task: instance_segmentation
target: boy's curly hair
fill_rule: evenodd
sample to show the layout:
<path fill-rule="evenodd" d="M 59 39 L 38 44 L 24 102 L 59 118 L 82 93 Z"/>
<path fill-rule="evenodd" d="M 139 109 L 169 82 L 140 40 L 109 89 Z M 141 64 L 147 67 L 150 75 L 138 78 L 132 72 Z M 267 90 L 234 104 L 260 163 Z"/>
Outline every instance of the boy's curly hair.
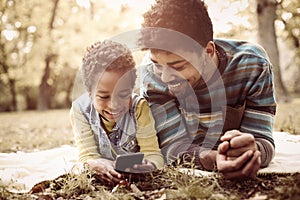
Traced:
<path fill-rule="evenodd" d="M 196 41 L 201 45 L 205 47 L 209 41 L 213 41 L 213 26 L 210 18 L 208 14 L 207 8 L 203 0 L 156 0 L 156 3 L 143 15 L 144 21 L 142 24 L 142 28 L 164 28 L 173 30 L 181 33 L 191 38 Z M 152 45 L 146 42 L 151 42 L 151 37 L 164 38 L 159 41 L 168 40 L 168 34 L 165 35 L 165 37 L 161 37 L 153 36 L 153 33 L 147 34 L 142 34 L 142 45 L 150 46 Z M 176 45 L 180 47 L 180 43 Z"/>
<path fill-rule="evenodd" d="M 88 47 L 84 56 L 82 60 L 82 65 L 83 81 L 85 86 L 87 90 L 91 95 L 93 89 L 97 84 L 102 72 L 115 70 L 117 71 L 130 72 L 132 76 L 132 85 L 128 87 L 134 87 L 134 83 L 136 79 L 136 74 L 135 63 L 131 51 L 125 45 L 109 40 L 105 40 L 102 42 L 99 41 Z"/>

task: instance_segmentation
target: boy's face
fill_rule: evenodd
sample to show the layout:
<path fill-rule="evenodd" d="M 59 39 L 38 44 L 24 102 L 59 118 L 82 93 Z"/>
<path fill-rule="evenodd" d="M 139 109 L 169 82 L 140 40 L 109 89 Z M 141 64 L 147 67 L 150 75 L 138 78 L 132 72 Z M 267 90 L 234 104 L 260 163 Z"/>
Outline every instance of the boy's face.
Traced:
<path fill-rule="evenodd" d="M 188 87 L 194 87 L 200 78 L 201 77 L 199 71 L 190 63 L 181 57 L 175 54 L 163 52 L 164 51 L 158 51 L 156 52 L 151 52 L 150 59 L 155 63 L 154 72 L 160 77 L 163 82 L 167 84 L 169 90 L 172 94 L 176 95 L 181 93 L 185 93 Z"/>
<path fill-rule="evenodd" d="M 132 83 L 132 77 L 129 72 L 127 73 L 123 71 L 104 71 L 101 75 L 99 79 L 98 83 L 93 93 L 93 100 L 94 106 L 98 113 L 108 121 L 111 122 L 115 122 L 119 120 L 128 110 L 131 102 L 131 96 L 133 88 Z"/>

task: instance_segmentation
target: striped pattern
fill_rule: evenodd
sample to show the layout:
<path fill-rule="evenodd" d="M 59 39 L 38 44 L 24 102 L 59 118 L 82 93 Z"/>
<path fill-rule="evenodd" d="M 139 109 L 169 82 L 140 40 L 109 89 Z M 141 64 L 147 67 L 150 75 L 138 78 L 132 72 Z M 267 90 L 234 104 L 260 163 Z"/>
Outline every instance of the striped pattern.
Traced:
<path fill-rule="evenodd" d="M 215 149 L 219 143 L 219 137 L 225 131 L 224 126 L 227 122 L 233 124 L 232 128 L 238 129 L 243 132 L 251 133 L 257 138 L 262 138 L 267 140 L 274 145 L 272 135 L 272 131 L 276 107 L 273 84 L 273 76 L 272 67 L 264 50 L 258 45 L 241 41 L 217 39 L 215 40 L 218 50 L 222 51 L 227 58 L 227 62 L 222 69 L 219 67 L 221 78 L 216 77 L 215 81 L 208 81 L 206 84 L 200 83 L 194 88 L 197 99 L 193 101 L 188 98 L 179 100 L 167 94 L 167 86 L 158 79 L 153 73 L 153 67 L 149 58 L 145 58 L 141 67 L 141 94 L 146 97 L 151 106 L 156 123 L 160 145 L 163 153 L 167 152 L 168 146 L 182 138 L 190 138 L 191 142 L 201 144 L 205 147 Z M 235 118 L 240 110 L 244 111 L 244 115 L 239 119 Z M 231 111 L 231 117 L 226 114 L 226 109 Z M 238 121 L 235 126 L 234 121 Z M 220 84 L 216 84 L 219 80 Z"/>

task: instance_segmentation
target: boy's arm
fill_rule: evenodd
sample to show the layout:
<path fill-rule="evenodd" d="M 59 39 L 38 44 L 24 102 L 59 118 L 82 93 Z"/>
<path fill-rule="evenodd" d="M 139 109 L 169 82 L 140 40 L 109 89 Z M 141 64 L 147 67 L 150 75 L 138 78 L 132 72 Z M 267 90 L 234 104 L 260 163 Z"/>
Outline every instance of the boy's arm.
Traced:
<path fill-rule="evenodd" d="M 159 81 L 153 72 L 152 65 L 153 64 L 147 55 L 146 55 L 141 65 L 140 70 L 141 81 L 140 90 L 140 94 L 146 98 L 151 108 L 152 114 L 154 118 L 155 122 L 155 126 L 157 133 L 159 144 L 161 151 L 165 158 L 168 163 L 175 161 L 178 157 L 177 144 L 179 144 L 175 141 L 182 140 L 186 135 L 186 130 L 184 122 L 180 111 L 177 106 L 176 101 L 173 97 L 169 96 L 168 97 L 167 88 L 160 80 Z M 191 142 L 189 141 L 188 143 L 182 142 L 182 150 L 187 150 Z"/>
<path fill-rule="evenodd" d="M 144 158 L 153 163 L 156 167 L 158 169 L 162 168 L 164 165 L 164 159 L 161 153 L 159 146 L 155 128 L 154 123 L 155 123 L 149 106 L 148 105 L 147 101 L 145 99 L 141 99 L 138 103 L 136 110 L 137 128 L 137 133 L 136 135 L 138 143 L 140 147 L 140 151 L 144 153 Z"/>
<path fill-rule="evenodd" d="M 70 111 L 70 119 L 73 131 L 75 142 L 78 149 L 79 157 L 79 161 L 82 162 L 86 162 L 90 160 L 99 158 L 101 157 L 99 153 L 98 152 L 97 147 L 95 141 L 94 135 L 89 124 L 83 115 L 80 110 L 80 108 L 78 108 L 73 104 Z"/>

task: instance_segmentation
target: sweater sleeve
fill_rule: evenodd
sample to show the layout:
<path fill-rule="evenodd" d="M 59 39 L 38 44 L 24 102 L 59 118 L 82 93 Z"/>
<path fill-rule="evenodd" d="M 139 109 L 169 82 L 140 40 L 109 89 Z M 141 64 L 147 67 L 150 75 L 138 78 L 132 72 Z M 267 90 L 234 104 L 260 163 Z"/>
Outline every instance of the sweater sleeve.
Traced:
<path fill-rule="evenodd" d="M 75 142 L 78 149 L 79 157 L 79 161 L 82 162 L 86 162 L 90 160 L 99 158 L 101 157 L 97 149 L 96 143 L 95 142 L 95 138 L 90 125 L 81 112 L 79 107 L 77 107 L 73 104 L 70 110 L 70 119 L 73 131 Z"/>
<path fill-rule="evenodd" d="M 275 146 L 272 134 L 273 132 L 274 117 L 276 110 L 276 103 L 274 94 L 273 79 L 273 73 L 271 69 L 272 65 L 265 63 L 263 67 L 263 70 L 260 74 L 257 79 L 253 84 L 247 95 L 246 106 L 241 126 L 241 131 L 244 132 L 253 134 L 256 140 L 257 145 L 262 154 L 261 158 L 262 162 L 261 166 L 266 167 L 270 162 L 274 156 L 275 150 Z"/>
<path fill-rule="evenodd" d="M 262 164 L 261 162 L 261 167 L 267 167 L 271 161 L 274 157 L 275 155 L 275 151 L 274 147 L 269 141 L 262 138 L 256 138 L 256 143 L 258 148 L 261 153 L 261 158 Z"/>
<path fill-rule="evenodd" d="M 138 103 L 136 110 L 137 126 L 137 133 L 136 135 L 138 143 L 140 147 L 140 151 L 144 153 L 146 159 L 153 163 L 156 167 L 158 169 L 162 168 L 164 165 L 164 159 L 161 153 L 159 146 L 155 128 L 154 124 L 155 124 L 150 108 L 146 100 L 145 99 L 141 99 Z"/>

